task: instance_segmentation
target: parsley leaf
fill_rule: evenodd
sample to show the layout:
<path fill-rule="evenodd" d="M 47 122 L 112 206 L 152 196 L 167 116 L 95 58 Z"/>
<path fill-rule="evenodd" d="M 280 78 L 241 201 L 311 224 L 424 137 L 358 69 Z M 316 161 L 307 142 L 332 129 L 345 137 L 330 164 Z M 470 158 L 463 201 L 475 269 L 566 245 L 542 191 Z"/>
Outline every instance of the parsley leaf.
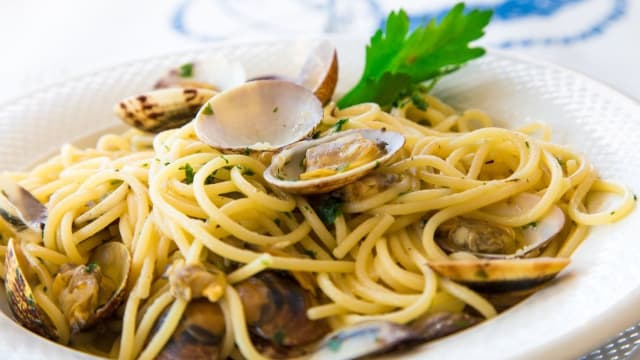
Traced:
<path fill-rule="evenodd" d="M 479 57 L 485 53 L 485 49 L 477 47 L 473 48 L 468 44 L 484 35 L 484 27 L 488 24 L 492 14 L 491 10 L 472 10 L 465 14 L 464 4 L 459 2 L 438 24 L 432 19 L 428 24 L 419 26 L 409 34 L 409 19 L 405 11 L 391 12 L 387 19 L 385 29 L 377 30 L 366 49 L 365 67 L 360 81 L 338 103 L 340 109 L 363 102 L 375 102 L 382 106 L 388 106 L 398 99 L 402 93 L 410 93 L 411 86 L 430 80 L 434 80 L 457 69 L 466 62 Z"/>

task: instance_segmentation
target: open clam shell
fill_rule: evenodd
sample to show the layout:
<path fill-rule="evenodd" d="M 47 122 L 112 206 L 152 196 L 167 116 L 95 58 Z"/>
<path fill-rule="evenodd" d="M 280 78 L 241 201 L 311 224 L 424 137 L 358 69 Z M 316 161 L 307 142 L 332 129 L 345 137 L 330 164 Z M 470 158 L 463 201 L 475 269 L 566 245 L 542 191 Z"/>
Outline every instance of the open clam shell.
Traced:
<path fill-rule="evenodd" d="M 126 299 L 126 287 L 131 266 L 131 257 L 129 252 L 125 245 L 119 242 L 107 242 L 96 249 L 91 257 L 90 262 L 98 265 L 102 272 L 103 277 L 107 279 L 112 284 L 116 284 L 113 293 L 101 287 L 99 299 L 106 299 L 99 303 L 94 316 L 93 323 L 105 318 L 111 316 Z"/>
<path fill-rule="evenodd" d="M 41 203 L 27 190 L 10 180 L 3 178 L 0 181 L 0 217 L 7 222 L 16 235 L 25 240 L 30 237 L 38 239 L 46 221 L 47 217 L 47 208 Z"/>
<path fill-rule="evenodd" d="M 55 341 L 60 340 L 56 330 L 51 320 L 37 303 L 30 284 L 37 280 L 36 276 L 30 269 L 27 260 L 25 259 L 20 246 L 14 239 L 10 239 L 8 243 L 5 259 L 6 272 L 5 285 L 7 295 L 8 305 L 17 321 L 26 328 L 40 335 Z"/>
<path fill-rule="evenodd" d="M 328 335 L 321 341 L 316 350 L 309 358 L 317 360 L 329 359 L 333 360 L 342 359 L 358 359 L 386 353 L 409 346 L 437 339 L 462 330 L 481 321 L 479 318 L 463 313 L 438 312 L 431 314 L 424 314 L 409 324 L 405 325 L 382 320 L 373 320 L 355 324 L 338 330 Z"/>
<path fill-rule="evenodd" d="M 242 151 L 246 149 L 255 150 L 276 150 L 304 138 L 320 123 L 323 113 L 321 104 L 312 92 L 305 88 L 290 82 L 278 80 L 261 80 L 249 82 L 213 97 L 198 113 L 195 122 L 195 130 L 198 137 L 204 142 L 217 149 Z"/>
<path fill-rule="evenodd" d="M 334 93 L 338 78 L 338 67 L 337 52 L 335 46 L 327 41 L 323 41 L 311 51 L 297 78 L 296 82 L 313 91 L 323 105 L 329 102 Z"/>
<path fill-rule="evenodd" d="M 569 264 L 570 260 L 566 258 L 559 258 L 542 257 L 529 259 L 467 260 L 433 261 L 428 264 L 437 273 L 454 281 L 461 283 L 481 292 L 496 293 L 525 290 L 533 288 L 552 279 Z"/>
<path fill-rule="evenodd" d="M 329 192 L 356 181 L 375 169 L 381 166 L 403 147 L 405 139 L 401 134 L 389 131 L 366 129 L 358 129 L 341 132 L 318 139 L 299 142 L 284 150 L 272 158 L 271 165 L 264 171 L 264 178 L 268 182 L 287 192 L 302 194 L 316 194 Z M 300 180 L 300 175 L 305 172 L 304 163 L 308 150 L 317 146 L 338 141 L 342 138 L 354 135 L 359 135 L 378 144 L 383 148 L 380 156 L 361 165 L 328 176 L 304 180 Z"/>
<path fill-rule="evenodd" d="M 92 326 L 100 320 L 111 316 L 125 300 L 126 284 L 130 267 L 130 254 L 124 245 L 118 242 L 110 242 L 97 247 L 88 265 L 68 266 L 69 271 L 88 276 L 99 268 L 101 273 L 101 280 L 98 287 L 90 290 L 97 292 L 97 306 L 94 312 L 79 320 L 68 318 L 71 329 L 76 332 Z M 37 276 L 31 269 L 23 253 L 19 242 L 9 239 L 5 262 L 7 269 L 5 284 L 7 291 L 9 307 L 20 324 L 32 331 L 53 340 L 59 341 L 59 336 L 56 329 L 51 320 L 38 303 L 31 287 L 38 282 Z M 74 290 L 87 291 L 84 287 L 91 282 L 79 281 L 68 281 L 71 276 L 67 276 L 68 282 L 60 282 L 63 286 L 69 299 L 74 299 Z M 60 293 L 53 295 L 53 299 L 65 314 L 67 309 L 62 304 Z M 78 304 L 68 300 L 66 304 L 72 308 Z M 54 280 L 54 288 L 59 279 Z M 51 293 L 56 293 L 55 289 L 50 289 Z M 76 284 L 78 288 L 70 288 Z"/>
<path fill-rule="evenodd" d="M 565 223 L 565 216 L 562 210 L 556 206 L 552 206 L 549 211 L 536 221 L 521 227 L 515 228 L 507 227 L 481 220 L 461 218 L 456 218 L 444 224 L 445 232 L 436 238 L 438 245 L 448 252 L 455 252 L 462 251 L 469 252 L 478 257 L 492 259 L 506 259 L 536 256 L 549 242 L 553 237 L 561 231 Z M 521 193 L 507 200 L 484 208 L 487 212 L 500 216 L 516 216 L 528 212 L 541 200 L 540 196 L 530 193 Z"/>
<path fill-rule="evenodd" d="M 217 93 L 216 91 L 203 88 L 166 88 L 164 89 L 152 90 L 139 95 L 129 97 L 119 102 L 114 108 L 116 115 L 129 125 L 146 132 L 158 133 L 164 130 L 180 127 L 193 119 L 203 104 Z"/>

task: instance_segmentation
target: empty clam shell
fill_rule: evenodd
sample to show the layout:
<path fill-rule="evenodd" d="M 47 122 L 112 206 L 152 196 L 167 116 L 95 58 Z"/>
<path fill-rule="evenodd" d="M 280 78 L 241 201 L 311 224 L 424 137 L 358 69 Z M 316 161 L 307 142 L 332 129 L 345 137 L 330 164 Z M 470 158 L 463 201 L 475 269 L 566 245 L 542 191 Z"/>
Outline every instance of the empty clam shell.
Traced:
<path fill-rule="evenodd" d="M 302 194 L 311 194 L 326 193 L 356 181 L 386 162 L 404 146 L 405 138 L 401 134 L 389 131 L 366 129 L 358 129 L 341 132 L 315 140 L 302 141 L 289 147 L 273 157 L 271 164 L 264 172 L 265 180 L 287 192 Z M 371 142 L 380 148 L 380 154 L 363 163 L 353 167 L 343 159 L 330 159 L 326 161 L 342 164 L 332 169 L 336 173 L 326 176 L 301 180 L 301 175 L 309 170 L 306 165 L 309 150 L 333 143 L 339 143 L 348 146 L 343 140 L 357 135 Z M 327 145 L 327 157 L 343 156 L 344 152 Z M 316 154 L 319 158 L 323 154 Z"/>
<path fill-rule="evenodd" d="M 459 282 L 479 291 L 491 293 L 525 290 L 541 285 L 554 277 L 569 264 L 570 260 L 566 258 L 559 258 L 541 257 L 527 259 L 465 260 L 437 261 L 429 262 L 429 266 L 439 274 L 452 280 Z"/>
<path fill-rule="evenodd" d="M 10 180 L 3 178 L 0 181 L 0 215 L 9 225 L 18 237 L 22 240 L 38 240 L 47 218 L 47 208 L 41 203 L 27 190 Z"/>
<path fill-rule="evenodd" d="M 323 105 L 329 102 L 334 92 L 338 78 L 338 68 L 337 53 L 334 45 L 327 41 L 323 41 L 316 47 L 310 53 L 298 76 L 297 83 L 313 91 Z"/>
<path fill-rule="evenodd" d="M 179 127 L 187 123 L 193 119 L 203 104 L 217 93 L 213 90 L 202 88 L 166 88 L 151 91 L 135 96 L 129 97 L 119 102 L 114 108 L 114 112 L 127 124 L 143 131 L 157 133 L 165 130 Z"/>
<path fill-rule="evenodd" d="M 312 92 L 305 88 L 290 82 L 278 80 L 261 80 L 249 82 L 213 97 L 198 113 L 195 122 L 195 131 L 200 140 L 217 149 L 240 150 L 276 150 L 304 138 L 320 123 L 323 113 L 321 104 Z"/>

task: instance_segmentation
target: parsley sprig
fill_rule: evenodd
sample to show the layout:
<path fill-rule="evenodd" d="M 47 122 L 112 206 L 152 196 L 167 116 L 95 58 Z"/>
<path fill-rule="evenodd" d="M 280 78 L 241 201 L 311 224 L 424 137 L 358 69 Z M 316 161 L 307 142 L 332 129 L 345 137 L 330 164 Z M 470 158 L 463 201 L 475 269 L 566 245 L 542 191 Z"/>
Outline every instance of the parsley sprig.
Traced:
<path fill-rule="evenodd" d="M 409 32 L 409 19 L 405 11 L 391 12 L 387 19 L 384 31 L 380 29 L 372 37 L 366 49 L 365 67 L 360 80 L 337 104 L 341 108 L 364 102 L 375 102 L 384 107 L 388 106 L 405 94 L 411 94 L 415 86 L 423 82 L 437 79 L 460 68 L 463 64 L 484 54 L 485 50 L 479 47 L 470 47 L 471 42 L 483 36 L 485 27 L 489 22 L 493 12 L 489 10 L 473 10 L 465 13 L 464 3 L 459 3 L 438 23 L 434 20 Z"/>

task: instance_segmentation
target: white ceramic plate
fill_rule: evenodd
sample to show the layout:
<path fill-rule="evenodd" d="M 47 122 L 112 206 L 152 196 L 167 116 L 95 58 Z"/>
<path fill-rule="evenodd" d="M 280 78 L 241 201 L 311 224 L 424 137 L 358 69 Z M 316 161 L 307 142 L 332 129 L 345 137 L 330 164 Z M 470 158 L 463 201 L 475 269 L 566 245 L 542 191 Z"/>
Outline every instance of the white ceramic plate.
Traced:
<path fill-rule="evenodd" d="M 575 358 L 598 346 L 617 333 L 640 319 L 637 307 L 640 303 L 640 239 L 636 230 L 640 223 L 640 211 L 636 211 L 618 224 L 596 228 L 574 255 L 572 263 L 556 283 L 495 318 L 456 335 L 428 344 L 404 356 L 417 359 L 427 355 L 433 359 L 554 359 Z M 609 88 L 574 72 L 551 65 L 494 52 L 441 81 L 436 92 L 447 101 L 462 108 L 472 106 L 486 109 L 502 126 L 515 127 L 535 120 L 547 122 L 553 129 L 555 142 L 569 145 L 586 154 L 603 177 L 616 180 L 640 190 L 640 105 Z M 203 55 L 218 54 L 243 63 L 248 68 L 249 76 L 270 73 L 294 75 L 315 42 L 308 39 L 273 42 L 222 44 L 201 50 L 148 59 L 114 67 L 51 86 L 0 106 L 0 169 L 18 169 L 65 143 L 84 136 L 98 133 L 119 123 L 112 113 L 112 105 L 121 98 L 150 88 L 156 78 L 170 67 Z M 84 358 L 84 355 L 37 337 L 9 320 L 4 293 L 0 300 L 0 352 L 2 358 Z M 337 40 L 340 62 L 339 92 L 347 89 L 358 79 L 364 59 L 364 45 L 357 41 Z"/>

